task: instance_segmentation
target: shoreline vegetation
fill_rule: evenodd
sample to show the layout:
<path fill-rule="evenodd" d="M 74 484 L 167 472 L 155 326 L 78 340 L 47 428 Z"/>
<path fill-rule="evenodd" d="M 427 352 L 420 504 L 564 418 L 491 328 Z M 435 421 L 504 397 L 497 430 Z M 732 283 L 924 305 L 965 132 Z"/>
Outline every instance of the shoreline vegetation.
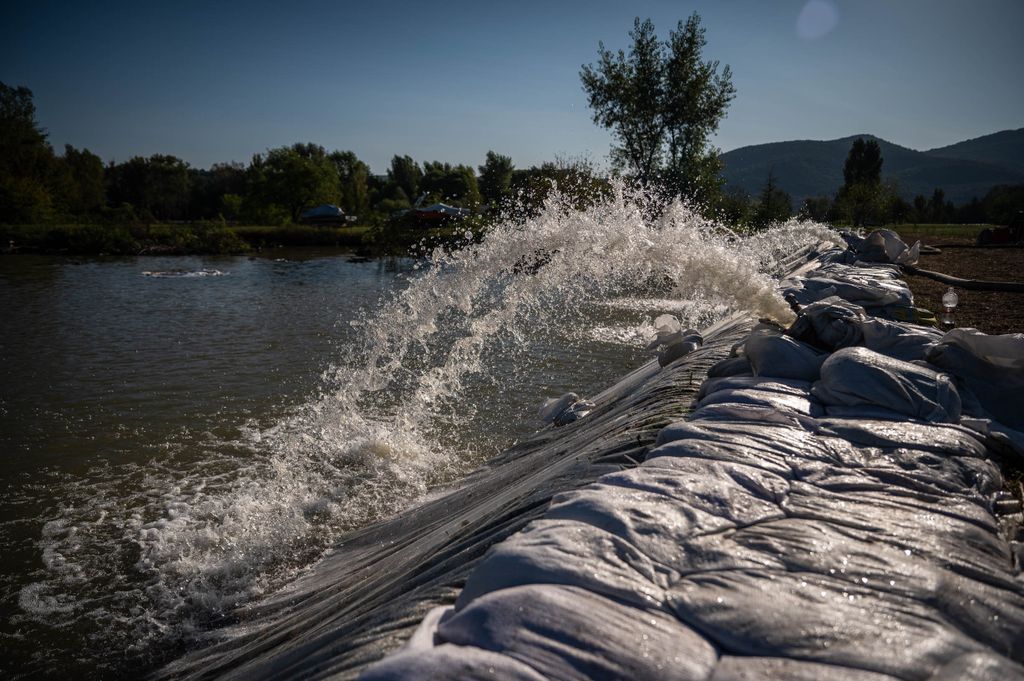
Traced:
<path fill-rule="evenodd" d="M 67 255 L 151 255 L 155 256 L 184 255 L 226 255 L 255 253 L 274 248 L 335 248 L 349 250 L 361 256 L 412 256 L 427 252 L 438 246 L 455 246 L 466 242 L 467 234 L 477 239 L 483 229 L 477 222 L 426 228 L 421 227 L 384 229 L 369 225 L 330 227 L 303 225 L 270 226 L 264 225 L 234 225 L 213 221 L 182 224 L 110 225 L 97 223 L 75 224 L 0 225 L 0 255 L 32 254 Z"/>
<path fill-rule="evenodd" d="M 481 238 L 487 227 L 483 221 L 473 219 L 453 222 L 444 226 L 428 227 L 404 225 L 357 225 L 335 227 L 294 224 L 279 226 L 257 225 L 235 225 L 220 221 L 118 225 L 97 223 L 71 224 L 0 225 L 0 254 L 103 255 L 223 255 L 256 253 L 272 248 L 335 248 L 349 250 L 361 256 L 414 256 L 428 253 L 437 246 L 454 247 Z M 967 240 L 974 241 L 982 230 L 994 226 L 985 224 L 926 224 L 905 223 L 884 225 L 900 234 L 913 235 L 915 239 L 925 235 L 935 238 L 950 237 L 964 245 Z"/>

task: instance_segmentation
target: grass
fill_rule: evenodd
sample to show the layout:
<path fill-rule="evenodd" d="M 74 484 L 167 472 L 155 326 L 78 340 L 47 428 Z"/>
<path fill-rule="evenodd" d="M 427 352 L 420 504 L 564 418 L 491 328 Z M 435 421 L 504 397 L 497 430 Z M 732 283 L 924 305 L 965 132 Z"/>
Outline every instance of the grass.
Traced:
<path fill-rule="evenodd" d="M 263 226 L 257 225 L 229 226 L 220 222 L 200 222 L 184 224 L 169 224 L 165 223 L 125 225 L 98 224 L 0 225 L 0 250 L 13 246 L 15 252 L 128 255 L 145 254 L 223 254 L 242 253 L 265 247 L 336 247 L 356 250 L 363 247 L 370 227 L 358 226 L 337 228 L 302 225 L 278 226 Z"/>
<path fill-rule="evenodd" d="M 311 246 L 349 248 L 356 249 L 362 246 L 366 235 L 371 229 L 367 226 L 335 227 L 322 227 L 306 225 L 271 226 L 246 225 L 227 228 L 254 248 L 283 246 L 298 247 Z"/>
<path fill-rule="evenodd" d="M 893 230 L 901 235 L 905 233 L 918 235 L 922 237 L 943 237 L 975 240 L 980 232 L 987 228 L 994 228 L 994 225 L 984 224 L 937 224 L 917 223 L 886 224 L 885 229 Z"/>

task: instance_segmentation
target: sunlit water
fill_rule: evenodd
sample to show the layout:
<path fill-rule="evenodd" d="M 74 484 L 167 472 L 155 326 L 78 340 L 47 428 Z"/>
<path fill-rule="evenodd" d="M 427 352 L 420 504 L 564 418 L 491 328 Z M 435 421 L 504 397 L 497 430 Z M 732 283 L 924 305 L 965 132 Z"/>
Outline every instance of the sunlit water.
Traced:
<path fill-rule="evenodd" d="M 0 445 L 5 459 L 0 501 L 0 609 L 0 670 L 31 675 L 107 676 L 146 669 L 313 564 L 343 533 L 415 504 L 435 485 L 453 480 L 542 424 L 534 416 L 544 399 L 567 391 L 592 395 L 644 360 L 654 317 L 668 311 L 688 325 L 703 326 L 737 308 L 785 320 L 790 314 L 767 275 L 778 259 L 830 235 L 821 225 L 792 223 L 744 240 L 675 206 L 654 221 L 622 195 L 582 213 L 554 200 L 538 219 L 507 221 L 477 244 L 422 260 L 353 261 L 341 254 L 281 253 L 251 258 L 142 258 L 77 260 L 27 256 L 0 259 Z"/>

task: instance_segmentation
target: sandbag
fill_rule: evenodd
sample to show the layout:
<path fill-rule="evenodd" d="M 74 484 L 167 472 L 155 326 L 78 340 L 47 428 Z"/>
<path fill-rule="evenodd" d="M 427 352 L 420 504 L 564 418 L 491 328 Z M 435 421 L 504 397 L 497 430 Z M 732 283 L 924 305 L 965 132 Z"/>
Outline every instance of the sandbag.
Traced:
<path fill-rule="evenodd" d="M 463 681 L 492 681 L 499 679 L 514 681 L 548 681 L 545 677 L 526 665 L 509 656 L 474 647 L 446 644 L 424 650 L 394 654 L 372 665 L 359 676 L 360 681 L 408 681 L 412 679 L 419 681 L 449 681 L 456 679 Z"/>
<path fill-rule="evenodd" d="M 631 681 L 641 679 L 658 679 L 682 681 L 706 679 L 717 661 L 717 652 L 705 639 L 663 610 L 638 608 L 616 602 L 581 589 L 547 584 L 536 584 L 497 591 L 477 599 L 439 626 L 437 635 L 440 640 L 460 645 L 495 651 L 525 664 L 548 679 L 601 679 Z"/>
<path fill-rule="evenodd" d="M 904 243 L 897 233 L 891 230 L 884 229 L 873 231 L 861 242 L 855 247 L 860 261 L 865 262 L 875 262 L 913 265 L 918 262 L 920 254 L 920 240 L 911 247 Z"/>
<path fill-rule="evenodd" d="M 547 519 L 575 521 L 588 524 L 620 537 L 658 563 L 674 568 L 680 553 L 679 545 L 688 535 L 718 532 L 784 516 L 779 504 L 788 489 L 786 481 L 777 476 L 752 467 L 703 459 L 684 459 L 671 469 L 643 466 L 619 473 L 604 476 L 597 482 L 581 489 L 556 495 L 546 515 Z"/>
<path fill-rule="evenodd" d="M 821 379 L 812 386 L 812 395 L 827 407 L 832 405 L 882 407 L 907 416 L 933 422 L 957 422 L 961 412 L 961 402 L 955 386 L 949 376 L 917 365 L 890 358 L 865 348 L 855 347 L 835 351 L 821 366 Z"/>
<path fill-rule="evenodd" d="M 769 377 L 739 376 L 724 376 L 707 379 L 703 382 L 697 396 L 699 400 L 719 390 L 729 390 L 741 388 L 753 388 L 782 394 L 807 396 L 810 392 L 811 383 L 807 381 Z"/>
<path fill-rule="evenodd" d="M 974 329 L 954 329 L 943 336 L 927 355 L 928 362 L 953 375 L 967 386 L 984 409 L 1003 424 L 1017 430 L 1024 430 L 1024 334 L 987 335 Z"/>
<path fill-rule="evenodd" d="M 668 581 L 665 569 L 654 564 L 650 558 L 621 538 L 591 525 L 574 521 L 540 519 L 532 522 L 524 529 L 503 542 L 494 546 L 470 575 L 456 602 L 459 611 L 481 595 L 502 589 L 534 583 L 546 583 L 576 586 L 641 607 L 659 606 L 663 599 L 663 590 Z"/>
<path fill-rule="evenodd" d="M 833 665 L 773 657 L 750 657 L 722 656 L 709 681 L 898 681 L 896 677 L 883 674 Z"/>
<path fill-rule="evenodd" d="M 752 331 L 744 347 L 744 353 L 752 368 L 754 375 L 812 381 L 818 378 L 821 366 L 827 355 L 811 346 L 784 335 L 777 329 L 762 326 Z"/>
<path fill-rule="evenodd" d="M 786 332 L 797 339 L 824 350 L 833 351 L 846 347 L 863 346 L 887 356 L 906 361 L 923 359 L 932 346 L 943 336 L 940 331 L 917 325 L 897 322 L 868 316 L 862 307 L 835 296 L 831 296 L 811 304 L 801 310 L 797 319 Z"/>

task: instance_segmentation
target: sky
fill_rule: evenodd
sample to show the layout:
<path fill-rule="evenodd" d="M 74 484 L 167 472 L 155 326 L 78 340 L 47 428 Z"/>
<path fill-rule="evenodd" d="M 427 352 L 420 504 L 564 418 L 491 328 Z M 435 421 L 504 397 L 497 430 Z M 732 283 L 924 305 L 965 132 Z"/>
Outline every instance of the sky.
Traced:
<path fill-rule="evenodd" d="M 302 141 L 353 152 L 382 175 L 394 154 L 480 166 L 488 149 L 510 156 L 518 168 L 561 157 L 606 162 L 612 136 L 594 124 L 578 77 L 582 64 L 596 62 L 599 40 L 611 49 L 627 48 L 634 17 L 651 18 L 660 37 L 697 11 L 708 34 L 704 57 L 731 66 L 737 95 L 712 142 L 724 151 L 747 145 L 794 139 L 832 139 L 866 132 L 920 151 L 1003 130 L 1024 127 L 1024 0 L 748 0 L 627 2 L 596 0 L 401 2 L 213 2 L 138 0 L 131 2 L 6 2 L 0 12 L 0 81 L 33 90 L 38 118 L 58 152 L 67 143 L 93 151 L 107 162 L 166 152 L 203 168 L 218 162 L 247 162 L 255 152 Z"/>

